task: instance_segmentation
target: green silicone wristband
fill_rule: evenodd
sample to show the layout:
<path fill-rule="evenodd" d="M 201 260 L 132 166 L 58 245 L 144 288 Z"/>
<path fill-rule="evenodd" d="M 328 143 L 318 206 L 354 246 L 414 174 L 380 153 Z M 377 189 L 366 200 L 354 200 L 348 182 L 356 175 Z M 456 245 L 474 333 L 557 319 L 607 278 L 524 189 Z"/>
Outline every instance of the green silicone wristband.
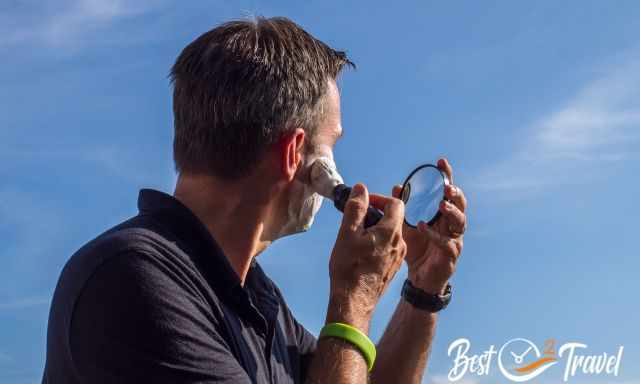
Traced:
<path fill-rule="evenodd" d="M 333 337 L 340 338 L 349 342 L 358 348 L 364 357 L 367 363 L 368 369 L 370 372 L 373 367 L 376 356 L 376 350 L 375 346 L 368 336 L 355 327 L 342 323 L 329 323 L 323 327 L 318 338 L 327 337 Z"/>

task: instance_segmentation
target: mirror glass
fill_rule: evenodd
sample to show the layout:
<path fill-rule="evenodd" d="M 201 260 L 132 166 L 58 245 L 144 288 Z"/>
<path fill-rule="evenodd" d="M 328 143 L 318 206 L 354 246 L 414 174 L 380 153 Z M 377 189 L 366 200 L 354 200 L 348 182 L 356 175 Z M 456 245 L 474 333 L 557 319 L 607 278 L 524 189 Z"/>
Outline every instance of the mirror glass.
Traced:
<path fill-rule="evenodd" d="M 405 204 L 405 220 L 406 224 L 412 227 L 416 227 L 419 221 L 425 221 L 429 225 L 433 225 L 440 215 L 439 208 L 440 201 L 444 199 L 444 189 L 448 182 L 445 174 L 434 165 L 430 164 L 425 164 L 416 168 L 408 177 L 402 186 L 401 197 Z"/>

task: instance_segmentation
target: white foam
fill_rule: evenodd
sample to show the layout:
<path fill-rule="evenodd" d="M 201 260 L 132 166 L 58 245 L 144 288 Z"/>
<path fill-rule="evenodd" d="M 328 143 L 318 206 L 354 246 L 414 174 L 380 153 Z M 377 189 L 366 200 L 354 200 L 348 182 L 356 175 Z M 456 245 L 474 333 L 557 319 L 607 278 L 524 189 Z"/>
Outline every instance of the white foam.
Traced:
<path fill-rule="evenodd" d="M 342 177 L 337 170 L 335 163 L 331 158 L 322 156 L 315 160 L 311 167 L 310 177 L 311 185 L 315 192 L 333 201 L 333 191 L 336 186 L 340 184 L 345 184 Z"/>

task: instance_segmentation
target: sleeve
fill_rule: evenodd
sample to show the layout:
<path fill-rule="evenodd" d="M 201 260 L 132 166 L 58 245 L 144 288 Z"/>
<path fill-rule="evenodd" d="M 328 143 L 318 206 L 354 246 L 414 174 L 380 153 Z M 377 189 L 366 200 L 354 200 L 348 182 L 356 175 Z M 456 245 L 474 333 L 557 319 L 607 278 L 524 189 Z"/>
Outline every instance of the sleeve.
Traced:
<path fill-rule="evenodd" d="M 281 292 L 275 283 L 272 283 L 276 293 L 279 297 L 286 321 L 293 330 L 293 334 L 295 338 L 296 356 L 295 360 L 299 366 L 298 367 L 302 381 L 306 380 L 305 379 L 317 346 L 317 338 L 305 328 L 294 316 L 287 305 Z"/>
<path fill-rule="evenodd" d="M 204 302 L 175 271 L 150 255 L 136 252 L 128 252 L 111 257 L 98 268 L 89 279 L 77 300 L 72 317 L 69 342 L 72 356 L 78 374 L 83 383 L 173 383 L 177 384 L 198 383 L 251 383 L 250 376 L 236 360 L 225 341 L 220 335 Z"/>
<path fill-rule="evenodd" d="M 317 343 L 317 339 L 292 316 L 294 322 L 294 326 L 296 330 L 296 335 L 298 342 L 298 351 L 300 358 L 300 370 L 303 381 L 306 379 L 307 373 L 316 349 Z"/>
<path fill-rule="evenodd" d="M 301 324 L 297 320 L 292 314 L 291 316 L 293 320 L 298 347 L 301 354 L 306 355 L 313 354 L 315 351 L 317 342 L 316 337 L 312 334 Z"/>

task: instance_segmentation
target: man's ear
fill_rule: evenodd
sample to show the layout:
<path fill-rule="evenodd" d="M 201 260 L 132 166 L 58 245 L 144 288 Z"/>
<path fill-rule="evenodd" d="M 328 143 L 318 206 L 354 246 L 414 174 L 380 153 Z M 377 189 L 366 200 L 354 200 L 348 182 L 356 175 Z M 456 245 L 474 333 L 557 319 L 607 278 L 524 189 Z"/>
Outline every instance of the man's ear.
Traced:
<path fill-rule="evenodd" d="M 305 131 L 300 128 L 296 128 L 296 129 L 282 138 L 280 145 L 280 161 L 282 173 L 287 181 L 292 181 L 299 167 L 302 160 L 302 154 L 304 149 Z"/>

